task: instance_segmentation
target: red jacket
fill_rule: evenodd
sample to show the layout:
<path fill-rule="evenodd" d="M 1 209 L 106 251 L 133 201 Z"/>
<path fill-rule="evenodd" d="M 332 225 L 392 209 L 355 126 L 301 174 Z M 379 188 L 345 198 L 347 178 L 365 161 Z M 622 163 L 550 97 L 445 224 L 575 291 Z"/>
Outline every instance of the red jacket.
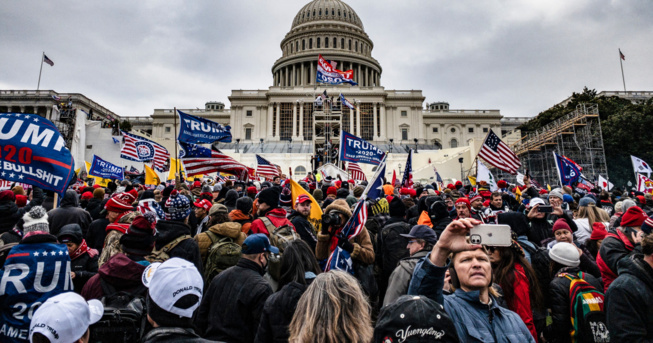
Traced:
<path fill-rule="evenodd" d="M 102 289 L 100 278 L 114 287 L 118 291 L 123 291 L 132 292 L 142 285 L 142 275 L 145 268 L 145 265 L 133 261 L 128 257 L 122 253 L 118 253 L 110 258 L 107 262 L 100 267 L 97 274 L 90 278 L 81 291 L 81 296 L 87 300 L 94 299 L 100 299 L 105 295 Z"/>
<path fill-rule="evenodd" d="M 294 225 L 286 218 L 286 211 L 282 208 L 276 208 L 271 210 L 265 215 L 272 223 L 277 228 L 284 225 L 288 225 L 294 229 Z M 263 221 L 260 218 L 253 221 L 250 228 L 253 233 L 262 233 L 269 237 L 270 235 Z"/>
<path fill-rule="evenodd" d="M 533 314 L 531 306 L 530 293 L 530 284 L 522 265 L 518 263 L 515 263 L 515 277 L 512 286 L 514 293 L 512 300 L 506 302 L 509 309 L 517 313 L 526 325 L 536 342 L 538 342 L 538 335 L 533 320 Z"/>
<path fill-rule="evenodd" d="M 634 249 L 634 245 L 628 239 L 622 231 L 618 230 L 610 230 L 602 242 L 601 247 L 597 255 L 596 262 L 601 274 L 604 287 L 604 293 L 607 292 L 610 285 L 617 277 L 617 265 L 619 261 L 627 256 Z"/>

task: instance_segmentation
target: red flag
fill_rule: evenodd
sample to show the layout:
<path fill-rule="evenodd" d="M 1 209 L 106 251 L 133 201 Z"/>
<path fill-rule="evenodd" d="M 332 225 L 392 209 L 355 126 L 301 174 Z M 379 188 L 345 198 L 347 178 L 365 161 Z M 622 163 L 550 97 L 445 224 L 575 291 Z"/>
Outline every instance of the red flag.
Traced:
<path fill-rule="evenodd" d="M 394 170 L 393 169 L 392 185 L 394 188 L 396 181 L 396 171 Z"/>
<path fill-rule="evenodd" d="M 625 60 L 625 55 L 621 52 L 620 48 L 619 50 L 620 58 L 623 60 Z"/>

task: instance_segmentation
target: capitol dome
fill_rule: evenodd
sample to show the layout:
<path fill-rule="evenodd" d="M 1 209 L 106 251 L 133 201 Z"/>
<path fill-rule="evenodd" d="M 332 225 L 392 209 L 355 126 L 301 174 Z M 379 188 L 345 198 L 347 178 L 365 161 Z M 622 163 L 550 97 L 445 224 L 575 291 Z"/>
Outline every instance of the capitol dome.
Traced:
<path fill-rule="evenodd" d="M 315 76 L 319 53 L 326 59 L 336 62 L 338 70 L 347 70 L 352 69 L 354 73 L 354 80 L 362 87 L 369 87 L 380 86 L 380 81 L 382 69 L 378 61 L 372 57 L 373 43 L 364 30 L 363 24 L 359 16 L 351 7 L 341 0 L 313 0 L 301 8 L 294 18 L 290 30 L 281 42 L 282 57 L 275 62 L 272 68 L 274 86 L 285 87 L 307 86 L 315 84 Z"/>

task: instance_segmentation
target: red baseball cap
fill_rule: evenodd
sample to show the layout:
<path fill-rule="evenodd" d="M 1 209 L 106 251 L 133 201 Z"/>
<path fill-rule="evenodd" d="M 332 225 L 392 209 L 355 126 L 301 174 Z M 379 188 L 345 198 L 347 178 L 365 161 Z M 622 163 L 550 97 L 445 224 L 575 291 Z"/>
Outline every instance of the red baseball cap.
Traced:
<path fill-rule="evenodd" d="M 206 199 L 203 199 L 194 203 L 194 206 L 202 208 L 206 210 L 207 212 L 211 207 L 212 206 L 211 202 Z"/>
<path fill-rule="evenodd" d="M 309 196 L 305 194 L 302 194 L 298 196 L 295 202 L 295 204 L 299 204 L 309 201 L 307 202 L 312 202 L 312 201 Z"/>

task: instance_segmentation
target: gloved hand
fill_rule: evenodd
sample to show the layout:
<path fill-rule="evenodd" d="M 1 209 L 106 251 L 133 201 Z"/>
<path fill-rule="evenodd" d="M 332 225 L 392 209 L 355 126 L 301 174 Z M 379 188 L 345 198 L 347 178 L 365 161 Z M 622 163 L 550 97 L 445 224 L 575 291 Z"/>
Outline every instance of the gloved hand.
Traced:
<path fill-rule="evenodd" d="M 354 245 L 345 237 L 341 235 L 342 236 L 338 236 L 338 243 L 337 245 L 342 249 L 350 253 L 351 254 L 352 253 L 354 249 Z"/>

